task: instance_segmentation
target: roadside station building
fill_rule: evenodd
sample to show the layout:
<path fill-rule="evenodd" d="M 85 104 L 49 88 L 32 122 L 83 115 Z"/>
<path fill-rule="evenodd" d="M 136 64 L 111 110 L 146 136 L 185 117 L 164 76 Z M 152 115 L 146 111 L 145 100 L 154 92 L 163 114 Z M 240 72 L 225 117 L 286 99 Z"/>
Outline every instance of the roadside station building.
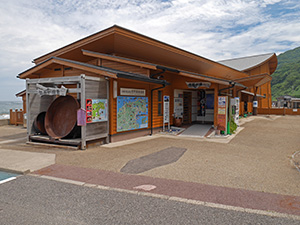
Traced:
<path fill-rule="evenodd" d="M 60 95 L 70 95 L 77 99 L 84 114 L 85 121 L 81 121 L 81 136 L 78 144 L 83 150 L 88 142 L 103 139 L 107 142 L 112 142 L 151 134 L 160 130 L 167 121 L 173 126 L 176 118 L 180 118 L 183 124 L 200 123 L 210 123 L 218 129 L 218 96 L 240 97 L 240 114 L 243 113 L 245 102 L 247 103 L 247 111 L 252 112 L 252 101 L 258 101 L 258 107 L 271 107 L 271 90 L 270 86 L 271 76 L 277 66 L 277 58 L 274 53 L 216 62 L 121 27 L 115 25 L 49 53 L 34 59 L 35 66 L 19 74 L 19 79 L 26 79 L 26 92 L 28 127 L 28 141 L 34 140 L 35 133 L 32 129 L 32 124 L 41 111 L 47 111 L 53 101 Z M 59 142 L 60 138 L 50 138 L 50 142 L 55 140 Z"/>

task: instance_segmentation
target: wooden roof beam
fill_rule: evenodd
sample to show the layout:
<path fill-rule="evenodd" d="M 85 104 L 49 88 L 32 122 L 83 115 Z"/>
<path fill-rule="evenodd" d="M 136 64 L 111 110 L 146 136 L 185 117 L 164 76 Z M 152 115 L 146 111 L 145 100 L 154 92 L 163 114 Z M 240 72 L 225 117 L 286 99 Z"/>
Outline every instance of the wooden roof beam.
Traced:
<path fill-rule="evenodd" d="M 83 55 L 92 57 L 104 59 L 113 61 L 121 63 L 123 63 L 140 67 L 150 69 L 157 70 L 156 65 L 153 64 L 140 61 L 131 59 L 127 59 L 123 57 L 115 56 L 101 53 L 95 52 L 90 51 L 82 49 L 82 51 Z"/>
<path fill-rule="evenodd" d="M 53 57 L 21 73 L 16 77 L 23 79 L 24 79 L 30 75 L 36 73 L 40 70 L 45 68 L 45 67 L 55 63 L 56 64 L 57 64 L 74 68 L 86 71 L 105 76 L 113 78 L 117 78 L 117 74 L 110 71 L 107 71 L 103 68 L 89 64 L 74 61 L 55 57 Z"/>

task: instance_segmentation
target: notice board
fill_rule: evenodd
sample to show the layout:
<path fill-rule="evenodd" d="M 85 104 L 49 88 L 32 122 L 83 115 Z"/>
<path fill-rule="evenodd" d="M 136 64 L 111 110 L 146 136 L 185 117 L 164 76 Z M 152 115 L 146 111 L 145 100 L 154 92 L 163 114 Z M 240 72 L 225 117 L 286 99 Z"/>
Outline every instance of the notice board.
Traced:
<path fill-rule="evenodd" d="M 226 133 L 227 129 L 227 120 L 228 96 L 218 96 L 218 111 L 217 118 L 218 130 L 225 131 Z"/>

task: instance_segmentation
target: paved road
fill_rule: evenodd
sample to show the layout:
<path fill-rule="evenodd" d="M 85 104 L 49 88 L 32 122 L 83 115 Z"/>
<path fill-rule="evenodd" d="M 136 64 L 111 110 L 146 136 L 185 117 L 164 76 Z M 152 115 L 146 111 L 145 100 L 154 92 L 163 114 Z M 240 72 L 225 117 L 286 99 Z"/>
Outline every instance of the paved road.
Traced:
<path fill-rule="evenodd" d="M 109 190 L 103 190 L 90 187 L 86 187 L 30 176 L 20 176 L 15 180 L 0 185 L 0 218 L 1 224 L 90 224 L 240 224 L 299 224 L 300 220 L 295 220 L 288 218 L 281 218 L 215 208 L 169 200 Z"/>

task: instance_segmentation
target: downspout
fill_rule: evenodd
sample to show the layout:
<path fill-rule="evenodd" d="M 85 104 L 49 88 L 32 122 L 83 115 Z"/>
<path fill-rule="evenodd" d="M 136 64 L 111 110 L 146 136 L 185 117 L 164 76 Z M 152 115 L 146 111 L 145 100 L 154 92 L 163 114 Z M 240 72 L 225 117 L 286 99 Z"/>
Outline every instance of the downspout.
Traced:
<path fill-rule="evenodd" d="M 228 83 L 232 86 L 221 89 L 220 88 L 218 92 L 219 94 L 220 95 L 221 95 L 221 91 L 230 89 L 234 87 L 236 83 L 234 82 L 230 82 Z"/>
<path fill-rule="evenodd" d="M 167 85 L 165 84 L 162 85 L 164 86 L 152 89 L 151 90 L 151 135 L 150 133 L 151 137 L 153 133 L 153 92 L 156 90 L 158 90 L 163 88 Z"/>
<path fill-rule="evenodd" d="M 156 68 L 161 70 L 163 70 L 159 72 L 154 74 L 150 75 L 150 78 L 155 78 L 153 77 L 164 73 L 167 71 L 173 72 L 175 73 L 179 73 L 179 70 L 173 69 L 167 67 L 161 66 L 156 66 Z M 164 88 L 166 85 L 166 83 L 164 83 L 162 87 L 158 87 L 158 88 L 151 89 L 151 135 L 150 133 L 151 137 L 153 133 L 153 93 L 156 89 L 157 90 Z"/>
<path fill-rule="evenodd" d="M 150 75 L 150 78 L 155 78 L 153 77 L 164 73 L 165 73 L 166 70 L 165 69 L 161 69 L 163 70 L 157 73 L 153 74 Z"/>

